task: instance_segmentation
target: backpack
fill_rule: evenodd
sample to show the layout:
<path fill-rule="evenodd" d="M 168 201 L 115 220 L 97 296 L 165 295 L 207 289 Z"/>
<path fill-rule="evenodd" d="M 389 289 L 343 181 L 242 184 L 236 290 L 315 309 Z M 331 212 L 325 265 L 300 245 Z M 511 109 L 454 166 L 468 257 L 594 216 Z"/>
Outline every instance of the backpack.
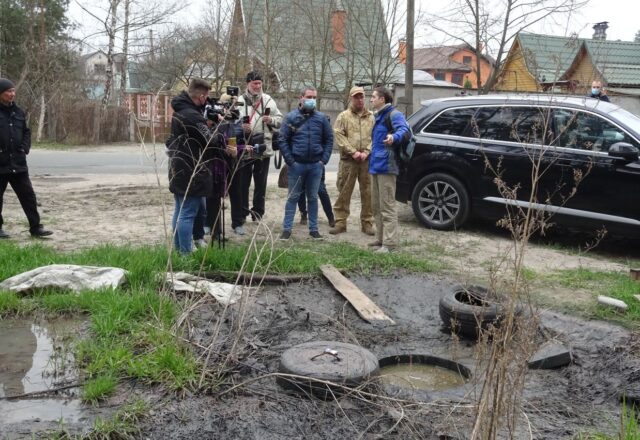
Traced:
<path fill-rule="evenodd" d="M 415 147 L 416 139 L 410 127 L 409 127 L 408 131 L 401 139 L 396 145 L 396 150 L 397 156 L 400 161 L 405 164 L 409 162 L 413 154 Z M 391 117 L 394 112 L 400 112 L 394 109 L 386 115 L 384 122 L 388 130 L 388 132 L 393 134 L 394 131 L 392 126 Z"/>

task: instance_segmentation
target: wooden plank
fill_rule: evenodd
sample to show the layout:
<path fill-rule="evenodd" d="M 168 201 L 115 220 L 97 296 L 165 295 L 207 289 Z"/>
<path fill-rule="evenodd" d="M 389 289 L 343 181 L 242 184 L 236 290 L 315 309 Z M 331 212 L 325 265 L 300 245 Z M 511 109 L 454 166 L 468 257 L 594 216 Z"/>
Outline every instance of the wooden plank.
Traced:
<path fill-rule="evenodd" d="M 382 323 L 394 325 L 396 323 L 389 317 L 365 294 L 353 283 L 345 277 L 332 265 L 322 265 L 320 268 L 324 276 L 329 280 L 336 290 L 344 296 L 355 309 L 360 316 L 366 321 L 370 323 Z"/>

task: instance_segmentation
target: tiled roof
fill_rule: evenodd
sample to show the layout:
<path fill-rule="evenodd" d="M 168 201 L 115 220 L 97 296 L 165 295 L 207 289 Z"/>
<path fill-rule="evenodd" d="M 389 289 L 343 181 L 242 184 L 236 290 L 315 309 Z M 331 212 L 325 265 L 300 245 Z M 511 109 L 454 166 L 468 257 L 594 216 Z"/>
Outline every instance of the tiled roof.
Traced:
<path fill-rule="evenodd" d="M 472 70 L 470 67 L 464 64 L 451 60 L 450 57 L 460 50 L 460 47 L 454 46 L 437 46 L 439 47 L 418 48 L 414 50 L 414 68 L 420 70 L 458 70 L 468 72 Z"/>
<path fill-rule="evenodd" d="M 346 84 L 347 77 L 355 82 L 372 82 L 389 77 L 396 64 L 392 55 L 381 0 L 353 0 L 340 2 L 335 0 L 314 0 L 310 2 L 295 0 L 241 0 L 244 24 L 249 48 L 261 62 L 266 62 L 267 42 L 269 42 L 270 60 L 281 80 L 289 82 L 290 87 L 312 82 L 318 87 L 318 74 L 323 72 L 325 80 L 324 87 L 338 92 L 347 89 L 353 84 Z M 333 51 L 331 15 L 335 11 L 345 12 L 344 53 Z M 271 41 L 266 40 L 265 35 L 270 35 Z"/>
<path fill-rule="evenodd" d="M 544 35 L 525 33 L 519 33 L 517 38 L 524 56 L 525 62 L 530 73 L 540 81 L 555 81 L 559 79 L 571 65 L 581 46 L 583 39 L 572 37 L 563 37 Z"/>
<path fill-rule="evenodd" d="M 595 66 L 609 85 L 640 86 L 640 43 L 619 41 L 595 40 L 585 40 L 585 47 Z"/>

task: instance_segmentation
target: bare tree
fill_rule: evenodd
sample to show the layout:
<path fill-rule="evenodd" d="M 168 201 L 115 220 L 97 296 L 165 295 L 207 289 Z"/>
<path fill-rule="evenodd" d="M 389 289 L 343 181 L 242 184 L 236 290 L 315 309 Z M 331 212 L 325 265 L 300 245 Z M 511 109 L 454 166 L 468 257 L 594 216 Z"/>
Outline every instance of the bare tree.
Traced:
<path fill-rule="evenodd" d="M 495 60 L 495 67 L 486 82 L 478 89 L 485 93 L 493 89 L 505 60 L 507 51 L 517 34 L 536 24 L 555 20 L 578 9 L 586 4 L 588 0 L 541 0 L 533 2 L 526 0 L 456 0 L 447 5 L 447 9 L 424 20 L 425 24 L 439 31 L 447 37 L 448 41 L 464 42 L 475 48 L 477 60 L 485 53 L 492 55 Z M 478 81 L 480 76 L 479 59 L 475 68 Z"/>
<path fill-rule="evenodd" d="M 128 66 L 129 44 L 130 20 L 130 12 L 131 0 L 124 0 L 124 24 L 123 28 L 122 63 L 122 68 L 120 84 L 120 102 L 124 104 L 125 100 L 128 73 Z"/>
<path fill-rule="evenodd" d="M 105 8 L 100 5 L 93 7 L 77 3 L 84 11 L 101 25 L 101 31 L 92 36 L 104 35 L 108 38 L 107 53 L 107 64 L 103 98 L 102 103 L 105 107 L 111 100 L 111 91 L 115 72 L 114 57 L 117 44 L 125 55 L 122 64 L 122 68 L 125 78 L 121 80 L 120 87 L 124 83 L 126 88 L 126 72 L 130 48 L 130 34 L 140 31 L 165 23 L 170 20 L 177 8 L 177 2 L 164 2 L 156 0 L 146 2 L 131 0 L 108 0 L 108 6 Z M 124 12 L 120 12 L 121 6 L 124 1 Z M 122 39 L 118 39 L 122 33 Z"/>
<path fill-rule="evenodd" d="M 102 102 L 103 107 L 106 107 L 109 102 L 111 93 L 111 86 L 113 81 L 114 65 L 114 51 L 117 26 L 117 10 L 121 0 L 110 0 L 110 5 L 108 15 L 104 23 L 109 23 L 105 27 L 108 38 L 107 63 L 106 70 L 106 77 Z"/>

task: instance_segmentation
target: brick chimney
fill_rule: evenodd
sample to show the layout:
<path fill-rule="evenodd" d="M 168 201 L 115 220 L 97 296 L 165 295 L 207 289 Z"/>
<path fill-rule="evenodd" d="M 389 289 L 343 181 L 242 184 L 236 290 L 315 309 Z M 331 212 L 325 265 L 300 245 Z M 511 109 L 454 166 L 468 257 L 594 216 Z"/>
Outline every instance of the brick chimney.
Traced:
<path fill-rule="evenodd" d="M 332 13 L 331 18 L 332 40 L 334 51 L 338 53 L 342 54 L 346 52 L 345 42 L 347 13 L 341 6 L 339 1 L 336 8 Z"/>
<path fill-rule="evenodd" d="M 406 40 L 404 39 L 400 39 L 398 43 L 398 51 L 397 58 L 399 63 L 404 64 L 406 63 Z"/>
<path fill-rule="evenodd" d="M 594 32 L 593 37 L 591 37 L 595 40 L 606 40 L 606 31 L 608 28 L 608 22 L 604 21 L 606 22 L 601 22 L 597 23 L 593 26 Z"/>

